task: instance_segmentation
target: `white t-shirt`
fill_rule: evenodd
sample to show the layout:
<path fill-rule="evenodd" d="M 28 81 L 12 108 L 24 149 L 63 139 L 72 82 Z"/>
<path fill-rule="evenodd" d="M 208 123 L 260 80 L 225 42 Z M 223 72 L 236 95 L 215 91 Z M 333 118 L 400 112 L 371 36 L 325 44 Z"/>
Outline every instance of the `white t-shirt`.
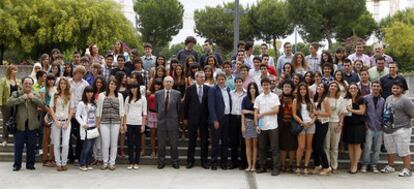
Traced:
<path fill-rule="evenodd" d="M 259 110 L 259 113 L 267 112 L 272 111 L 272 109 L 280 105 L 280 101 L 278 96 L 276 94 L 272 93 L 267 94 L 261 93 L 256 99 L 254 106 L 254 108 Z M 278 128 L 278 119 L 277 114 L 273 114 L 275 115 L 267 115 L 263 117 L 262 116 L 262 120 L 263 126 L 259 129 L 264 130 L 269 130 Z"/>

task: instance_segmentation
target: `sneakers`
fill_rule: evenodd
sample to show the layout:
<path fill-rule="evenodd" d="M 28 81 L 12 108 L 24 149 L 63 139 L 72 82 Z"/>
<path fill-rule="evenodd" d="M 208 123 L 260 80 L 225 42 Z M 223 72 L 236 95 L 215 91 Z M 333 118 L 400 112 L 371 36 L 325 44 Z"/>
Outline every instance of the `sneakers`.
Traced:
<path fill-rule="evenodd" d="M 93 170 L 93 167 L 91 166 L 87 166 L 87 168 L 89 171 Z"/>
<path fill-rule="evenodd" d="M 80 170 L 83 171 L 88 171 L 88 168 L 85 166 L 80 166 Z"/>
<path fill-rule="evenodd" d="M 127 167 L 128 170 L 132 170 L 134 166 L 131 164 Z"/>
<path fill-rule="evenodd" d="M 108 166 L 107 164 L 103 164 L 101 167 L 101 170 L 105 170 L 109 167 Z"/>
<path fill-rule="evenodd" d="M 366 173 L 367 171 L 367 166 L 365 165 L 363 165 L 360 170 L 362 173 Z"/>
<path fill-rule="evenodd" d="M 136 163 L 133 167 L 133 169 L 139 169 L 139 165 L 137 164 Z"/>
<path fill-rule="evenodd" d="M 411 170 L 406 168 L 402 169 L 402 170 L 399 174 L 400 177 L 411 177 L 412 175 Z"/>
<path fill-rule="evenodd" d="M 371 168 L 373 173 L 379 173 L 379 171 L 375 165 L 374 164 Z"/>
<path fill-rule="evenodd" d="M 388 165 L 387 165 L 380 171 L 383 173 L 388 173 L 386 174 L 391 173 L 395 172 L 395 168 L 392 167 Z"/>
<path fill-rule="evenodd" d="M 114 171 L 116 169 L 115 165 L 109 165 L 109 167 L 108 167 L 110 171 Z"/>

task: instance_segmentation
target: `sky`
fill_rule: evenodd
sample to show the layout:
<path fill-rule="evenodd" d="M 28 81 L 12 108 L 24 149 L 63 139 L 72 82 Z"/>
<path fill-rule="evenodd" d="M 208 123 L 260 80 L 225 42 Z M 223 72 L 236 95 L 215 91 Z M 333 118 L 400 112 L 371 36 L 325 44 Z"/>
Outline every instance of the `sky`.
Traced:
<path fill-rule="evenodd" d="M 176 36 L 174 36 L 170 44 L 174 44 L 183 42 L 187 36 L 195 36 L 200 43 L 205 39 L 196 35 L 194 31 L 195 24 L 193 18 L 193 12 L 197 9 L 201 9 L 207 6 L 211 6 L 222 5 L 223 3 L 235 1 L 233 0 L 179 0 L 184 6 L 184 10 L 183 27 Z M 384 0 L 379 2 L 381 3 L 376 6 L 374 5 L 372 0 L 367 0 L 367 9 L 373 14 L 374 18 L 378 21 L 388 15 L 392 12 L 414 6 L 414 0 Z M 123 11 L 125 15 L 131 22 L 135 23 L 135 14 L 133 10 L 133 0 L 113 0 L 122 4 L 123 4 Z M 258 0 L 240 0 L 240 5 L 247 6 L 255 4 Z M 284 39 L 280 39 L 283 43 L 288 41 L 295 44 L 295 34 L 293 33 Z M 302 40 L 298 34 L 297 37 L 297 42 L 302 42 Z M 260 44 L 260 41 L 255 42 Z"/>

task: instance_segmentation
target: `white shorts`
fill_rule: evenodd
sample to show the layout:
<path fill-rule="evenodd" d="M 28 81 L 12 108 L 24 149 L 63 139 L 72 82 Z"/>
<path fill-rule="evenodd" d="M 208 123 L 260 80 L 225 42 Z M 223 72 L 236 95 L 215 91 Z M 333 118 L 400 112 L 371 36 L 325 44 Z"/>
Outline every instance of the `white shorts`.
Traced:
<path fill-rule="evenodd" d="M 384 133 L 384 145 L 386 148 L 388 154 L 398 154 L 398 156 L 403 157 L 409 155 L 410 155 L 410 144 L 412 132 L 412 128 L 402 128 L 400 129 L 399 129 L 393 133 Z"/>

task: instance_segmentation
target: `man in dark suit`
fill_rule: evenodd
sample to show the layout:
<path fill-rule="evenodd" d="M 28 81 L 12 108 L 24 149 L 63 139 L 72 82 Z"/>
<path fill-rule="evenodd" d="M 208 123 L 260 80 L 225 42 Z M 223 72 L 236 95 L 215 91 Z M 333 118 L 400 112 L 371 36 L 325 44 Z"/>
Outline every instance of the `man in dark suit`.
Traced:
<path fill-rule="evenodd" d="M 196 83 L 190 86 L 186 91 L 184 103 L 184 119 L 188 124 L 189 140 L 188 144 L 187 161 L 187 168 L 189 169 L 194 166 L 194 156 L 196 141 L 198 135 L 197 132 L 198 129 L 200 133 L 201 153 L 201 166 L 206 169 L 209 168 L 207 160 L 208 158 L 208 103 L 207 98 L 209 87 L 204 85 L 205 79 L 205 74 L 202 70 L 195 73 Z"/>
<path fill-rule="evenodd" d="M 211 159 L 211 169 L 216 171 L 217 167 L 217 159 L 220 141 L 222 142 L 220 148 L 221 150 L 220 154 L 221 159 L 220 166 L 223 170 L 227 170 L 228 148 L 228 140 L 230 120 L 230 116 L 232 104 L 230 90 L 226 85 L 226 78 L 225 73 L 221 72 L 216 74 L 216 78 L 217 84 L 209 90 L 208 95 L 209 122 L 212 126 L 211 131 L 212 146 Z"/>
<path fill-rule="evenodd" d="M 179 91 L 172 89 L 174 81 L 170 75 L 164 78 L 163 85 L 164 89 L 159 91 L 155 93 L 156 108 L 158 121 L 157 124 L 158 151 L 158 169 L 161 169 L 165 167 L 165 149 L 167 140 L 170 142 L 171 150 L 172 165 L 175 169 L 179 169 L 178 150 L 178 139 L 179 121 L 178 117 L 180 108 L 181 97 L 181 93 Z"/>

